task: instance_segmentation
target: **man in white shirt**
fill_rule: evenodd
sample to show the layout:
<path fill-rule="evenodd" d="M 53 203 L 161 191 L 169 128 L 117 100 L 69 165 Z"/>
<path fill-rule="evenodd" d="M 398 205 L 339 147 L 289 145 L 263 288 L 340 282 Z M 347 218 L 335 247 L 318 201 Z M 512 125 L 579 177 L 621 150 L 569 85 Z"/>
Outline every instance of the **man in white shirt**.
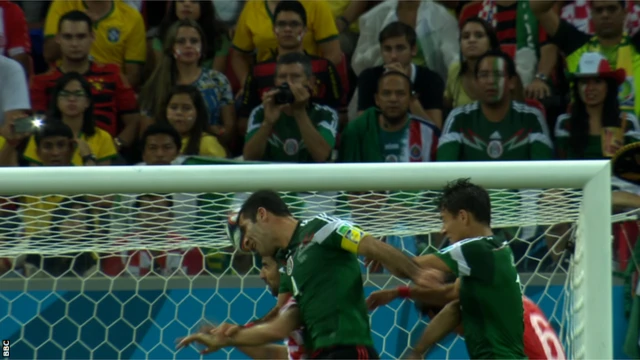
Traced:
<path fill-rule="evenodd" d="M 22 66 L 16 61 L 7 57 L 0 55 L 0 78 L 2 83 L 0 87 L 0 127 L 4 122 L 4 118 L 17 118 L 26 115 L 31 108 L 26 75 Z"/>

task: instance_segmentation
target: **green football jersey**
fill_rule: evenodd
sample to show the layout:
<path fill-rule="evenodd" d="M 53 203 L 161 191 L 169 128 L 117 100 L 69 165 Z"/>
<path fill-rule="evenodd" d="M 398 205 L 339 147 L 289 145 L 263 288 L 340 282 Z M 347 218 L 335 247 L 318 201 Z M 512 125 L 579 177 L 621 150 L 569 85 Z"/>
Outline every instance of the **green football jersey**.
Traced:
<path fill-rule="evenodd" d="M 553 156 L 553 147 L 544 117 L 539 110 L 521 103 L 513 101 L 507 114 L 503 120 L 498 122 L 489 121 L 484 115 L 478 101 L 455 109 L 451 112 L 446 121 L 440 138 L 437 156 L 437 161 L 488 161 L 497 160 L 501 161 L 524 160 L 550 160 Z"/>
<path fill-rule="evenodd" d="M 310 351 L 341 345 L 352 345 L 373 346 L 360 266 L 356 255 L 359 242 L 365 236 L 364 232 L 351 223 L 322 214 L 313 218 L 300 222 L 294 233 L 288 248 L 280 251 L 278 257 L 286 257 L 286 272 L 290 279 L 290 284 L 282 283 L 281 292 L 291 291 L 299 307 L 305 330 L 304 335 L 305 347 Z"/>
<path fill-rule="evenodd" d="M 296 119 L 283 113 L 279 119 L 272 128 L 272 132 L 268 139 L 268 143 L 262 161 L 277 162 L 302 163 L 314 162 L 305 144 L 301 134 Z M 338 126 L 338 116 L 336 112 L 329 107 L 312 103 L 309 106 L 307 113 L 310 120 L 320 134 L 327 142 L 332 149 L 335 145 Z M 248 124 L 247 133 L 245 141 L 249 141 L 258 131 L 262 125 L 264 120 L 264 108 L 262 104 L 252 111 L 248 120 Z"/>
<path fill-rule="evenodd" d="M 465 341 L 471 359 L 525 359 L 523 340 L 524 326 L 524 312 L 520 280 L 513 261 L 513 255 L 508 244 L 491 237 L 478 237 L 460 241 L 435 254 L 460 278 L 460 302 Z"/>
<path fill-rule="evenodd" d="M 583 154 L 580 158 L 572 146 L 570 137 L 571 131 L 571 118 L 570 114 L 563 114 L 557 118 L 554 132 L 557 152 L 560 159 L 605 159 L 602 147 L 602 135 L 588 135 Z M 624 135 L 624 145 L 626 145 L 640 141 L 640 126 L 635 115 L 625 112 L 620 112 L 620 126 Z"/>

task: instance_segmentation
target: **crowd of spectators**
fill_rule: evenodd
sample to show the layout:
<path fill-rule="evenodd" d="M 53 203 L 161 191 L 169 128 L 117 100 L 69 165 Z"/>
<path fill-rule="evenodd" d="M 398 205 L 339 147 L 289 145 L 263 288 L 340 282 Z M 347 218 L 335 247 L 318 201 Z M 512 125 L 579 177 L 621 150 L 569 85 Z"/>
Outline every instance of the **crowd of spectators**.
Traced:
<path fill-rule="evenodd" d="M 270 162 L 278 163 L 480 161 L 578 159 L 608 159 L 623 145 L 640 141 L 639 104 L 634 91 L 640 87 L 640 6 L 634 1 L 536 1 L 495 0 L 473 1 L 397 0 L 375 1 L 323 0 L 281 1 L 200 0 L 94 0 L 0 1 L 0 166 L 110 166 L 183 164 L 188 157 L 199 156 L 199 163 Z M 179 242 L 187 239 L 206 201 L 183 194 L 140 194 L 125 201 L 114 197 L 4 196 L 0 204 L 0 241 L 80 244 L 100 237 L 116 243 Z M 0 259 L 0 272 L 87 276 L 99 271 L 109 276 L 183 273 L 224 272 L 231 258 L 209 249 L 157 251 L 151 249 L 104 254 L 84 253 L 51 258 L 32 253 L 16 259 Z M 562 261 L 565 243 L 555 241 L 566 228 L 532 230 L 550 235 L 534 247 L 524 241 L 519 257 L 540 258 L 552 247 L 551 267 Z M 630 192 L 615 190 L 613 207 L 640 208 L 640 197 Z M 409 252 L 421 251 L 421 236 L 386 239 Z M 237 272 L 247 271 L 251 262 L 239 257 L 233 261 Z M 526 238 L 507 229 L 499 232 L 506 240 Z M 128 217 L 127 229 L 120 229 L 112 214 Z M 389 194 L 370 194 L 382 205 Z M 129 207 L 124 215 L 115 208 Z M 225 219 L 205 219 L 219 224 Z"/>

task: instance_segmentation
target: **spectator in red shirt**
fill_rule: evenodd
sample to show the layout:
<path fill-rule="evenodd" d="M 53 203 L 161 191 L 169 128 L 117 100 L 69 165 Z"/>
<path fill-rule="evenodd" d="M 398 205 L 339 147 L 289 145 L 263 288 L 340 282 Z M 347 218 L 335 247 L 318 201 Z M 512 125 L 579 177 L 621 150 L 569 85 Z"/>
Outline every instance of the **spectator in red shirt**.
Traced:
<path fill-rule="evenodd" d="M 31 54 L 31 44 L 29 32 L 24 14 L 22 10 L 18 5 L 6 0 L 0 0 L 0 54 L 11 58 L 19 62 L 23 67 L 27 75 L 31 74 L 32 66 L 30 52 Z"/>
<path fill-rule="evenodd" d="M 100 64 L 89 60 L 89 53 L 94 40 L 93 23 L 86 13 L 79 11 L 71 11 L 61 17 L 56 38 L 62 53 L 62 59 L 58 67 L 53 67 L 46 73 L 33 77 L 30 86 L 32 106 L 34 111 L 44 113 L 49 108 L 52 92 L 57 80 L 66 72 L 76 72 L 82 74 L 90 84 L 94 102 L 94 114 L 96 125 L 106 131 L 114 138 L 118 151 L 133 144 L 137 136 L 140 117 L 135 93 L 122 74 L 119 66 L 114 64 Z"/>

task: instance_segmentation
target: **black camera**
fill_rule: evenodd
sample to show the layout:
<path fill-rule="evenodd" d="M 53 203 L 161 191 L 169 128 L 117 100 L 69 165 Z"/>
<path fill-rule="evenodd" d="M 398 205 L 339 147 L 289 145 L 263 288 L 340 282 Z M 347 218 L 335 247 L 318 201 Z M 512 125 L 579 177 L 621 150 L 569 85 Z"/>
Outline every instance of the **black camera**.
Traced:
<path fill-rule="evenodd" d="M 274 95 L 274 103 L 278 105 L 281 105 L 294 103 L 295 99 L 295 98 L 290 88 L 288 83 L 284 83 L 279 86 L 278 86 L 274 88 L 280 91 Z"/>

